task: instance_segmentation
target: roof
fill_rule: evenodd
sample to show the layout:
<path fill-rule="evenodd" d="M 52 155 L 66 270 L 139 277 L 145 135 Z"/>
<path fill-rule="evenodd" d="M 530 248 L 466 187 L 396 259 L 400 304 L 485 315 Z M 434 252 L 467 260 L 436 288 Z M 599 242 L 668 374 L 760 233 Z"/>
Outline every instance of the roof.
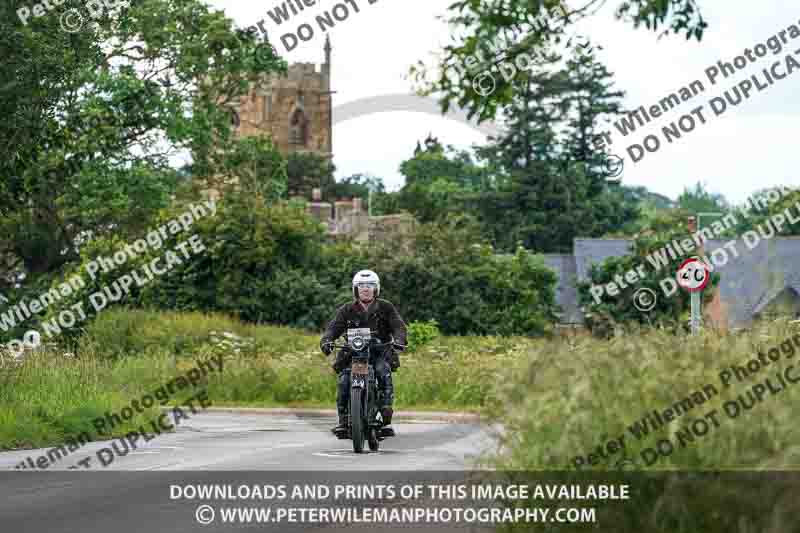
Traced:
<path fill-rule="evenodd" d="M 800 239 L 777 237 L 767 240 L 761 239 L 752 249 L 741 239 L 735 240 L 735 249 L 739 256 L 728 252 L 728 262 L 724 265 L 724 256 L 719 252 L 716 270 L 721 276 L 720 287 L 720 297 L 727 308 L 729 325 L 735 327 L 749 325 L 752 321 L 753 317 L 761 312 L 788 287 L 800 295 Z M 721 248 L 728 241 L 711 240 L 706 243 L 706 255 L 711 259 L 712 252 Z"/>
<path fill-rule="evenodd" d="M 579 281 L 586 281 L 588 278 L 589 269 L 592 264 L 599 264 L 606 259 L 610 257 L 616 257 L 628 255 L 631 249 L 632 239 L 599 239 L 577 238 L 574 241 L 574 254 Z"/>
<path fill-rule="evenodd" d="M 729 327 L 743 327 L 751 324 L 754 317 L 763 311 L 788 288 L 797 294 L 800 306 L 800 238 L 786 237 L 776 237 L 768 240 L 761 239 L 752 249 L 741 239 L 735 241 L 736 254 L 727 251 L 727 263 L 722 252 L 718 253 L 716 270 L 721 276 L 719 289 L 721 301 L 726 305 Z M 601 264 L 606 258 L 625 256 L 631 253 L 632 239 L 597 239 L 581 238 L 574 240 L 574 254 L 545 254 L 545 263 L 556 272 L 558 279 L 556 290 L 556 300 L 563 310 L 560 322 L 569 324 L 583 323 L 583 317 L 578 304 L 576 281 L 587 281 L 591 264 Z M 722 248 L 730 241 L 708 240 L 705 247 L 705 255 L 710 259 L 713 252 Z"/>

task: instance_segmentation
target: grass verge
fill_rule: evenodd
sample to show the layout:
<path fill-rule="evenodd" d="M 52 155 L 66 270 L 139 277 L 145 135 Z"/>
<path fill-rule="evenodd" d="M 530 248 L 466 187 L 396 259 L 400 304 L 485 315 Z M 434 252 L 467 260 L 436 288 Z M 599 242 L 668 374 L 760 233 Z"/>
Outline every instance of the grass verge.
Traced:
<path fill-rule="evenodd" d="M 81 338 L 73 358 L 65 358 L 61 351 L 36 353 L 19 364 L 5 364 L 0 372 L 0 449 L 48 447 L 63 443 L 65 438 L 87 432 L 93 440 L 101 438 L 91 424 L 94 418 L 120 410 L 203 361 L 222 355 L 224 363 L 222 374 L 210 374 L 202 379 L 213 407 L 335 407 L 336 379 L 328 359 L 318 350 L 319 334 L 293 328 L 246 324 L 219 314 L 154 312 L 138 310 L 110 310 L 102 313 Z M 440 337 L 401 356 L 401 367 L 394 375 L 396 409 L 479 411 L 490 393 L 498 370 L 536 341 L 520 338 L 470 337 Z M 159 417 L 155 406 L 114 428 L 113 436 L 120 436 Z M 174 406 L 198 392 L 190 387 L 171 399 Z"/>

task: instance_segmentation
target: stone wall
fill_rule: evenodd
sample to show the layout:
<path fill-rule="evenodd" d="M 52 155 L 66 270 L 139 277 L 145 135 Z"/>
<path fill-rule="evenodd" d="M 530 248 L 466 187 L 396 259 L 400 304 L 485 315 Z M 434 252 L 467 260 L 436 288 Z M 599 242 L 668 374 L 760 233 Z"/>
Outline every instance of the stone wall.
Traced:
<path fill-rule="evenodd" d="M 252 89 L 248 95 L 241 98 L 237 111 L 239 120 L 238 135 L 247 136 L 267 134 L 271 136 L 278 149 L 284 156 L 293 152 L 310 152 L 327 157 L 332 157 L 332 104 L 328 71 L 325 65 L 319 66 L 312 63 L 298 63 L 290 65 L 286 76 L 275 74 L 265 76 L 262 82 Z M 306 124 L 296 129 L 303 132 L 301 142 L 292 142 L 292 124 L 293 118 L 300 119 L 299 124 Z"/>
<path fill-rule="evenodd" d="M 407 237 L 413 232 L 416 222 L 412 215 L 408 214 L 369 217 L 361 198 L 355 198 L 351 200 L 340 200 L 332 204 L 326 202 L 314 201 L 308 203 L 306 208 L 308 213 L 321 222 L 327 225 L 329 235 L 334 238 L 341 238 L 352 239 L 358 242 L 391 242 L 407 248 L 408 241 Z"/>
<path fill-rule="evenodd" d="M 398 249 L 409 250 L 410 242 L 410 237 L 413 233 L 416 227 L 416 221 L 412 215 L 408 214 L 398 214 L 394 215 L 390 215 L 370 217 L 369 222 L 369 241 L 391 243 L 398 245 Z"/>

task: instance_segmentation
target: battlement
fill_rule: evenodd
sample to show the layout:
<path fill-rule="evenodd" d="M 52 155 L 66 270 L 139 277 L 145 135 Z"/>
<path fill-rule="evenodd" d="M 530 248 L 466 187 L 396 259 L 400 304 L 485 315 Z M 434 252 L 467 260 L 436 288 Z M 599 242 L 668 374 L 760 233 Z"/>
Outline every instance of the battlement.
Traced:
<path fill-rule="evenodd" d="M 317 88 L 321 88 L 326 86 L 326 76 L 325 65 L 309 62 L 306 63 L 295 63 L 288 66 L 286 74 L 272 73 L 267 76 L 262 83 L 262 87 L 270 86 L 275 87 L 290 87 L 294 88 L 306 86 L 311 86 Z"/>
<path fill-rule="evenodd" d="M 320 189 L 314 188 L 312 195 L 312 201 L 307 204 L 306 209 L 308 213 L 320 222 L 327 226 L 328 235 L 334 238 L 351 238 L 357 242 L 380 241 L 390 241 L 402 245 L 408 236 L 414 231 L 416 224 L 414 217 L 409 214 L 402 214 L 382 216 L 369 216 L 362 198 L 339 199 L 332 203 L 321 201 Z"/>

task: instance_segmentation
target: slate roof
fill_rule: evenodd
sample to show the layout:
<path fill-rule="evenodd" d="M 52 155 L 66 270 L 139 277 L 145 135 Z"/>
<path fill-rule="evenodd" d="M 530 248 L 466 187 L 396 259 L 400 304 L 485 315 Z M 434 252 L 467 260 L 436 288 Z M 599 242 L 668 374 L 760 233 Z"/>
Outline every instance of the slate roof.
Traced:
<path fill-rule="evenodd" d="M 727 309 L 728 327 L 745 327 L 751 324 L 755 315 L 761 312 L 787 288 L 791 288 L 800 298 L 800 237 L 778 237 L 766 240 L 762 239 L 751 251 L 741 239 L 736 241 L 735 249 L 739 253 L 738 258 L 728 251 L 728 263 L 717 266 L 717 272 L 721 275 L 720 298 Z M 574 239 L 574 255 L 545 255 L 545 263 L 557 273 L 558 279 L 556 290 L 556 302 L 564 309 L 560 321 L 566 324 L 583 324 L 584 319 L 579 307 L 575 280 L 586 281 L 591 264 L 600 264 L 607 258 L 628 255 L 631 250 L 632 239 Z M 723 240 L 709 240 L 705 247 L 706 257 L 729 241 Z"/>
<path fill-rule="evenodd" d="M 800 238 L 792 237 L 777 237 L 770 239 L 761 239 L 752 250 L 740 239 L 736 241 L 735 248 L 739 255 L 738 259 L 728 252 L 729 262 L 723 265 L 721 259 L 716 271 L 721 275 L 720 288 L 720 298 L 727 308 L 729 327 L 745 327 L 751 324 L 754 316 L 761 312 L 780 294 L 788 287 L 800 296 Z M 706 243 L 706 255 L 710 257 L 713 251 L 722 247 L 727 241 L 711 240 Z"/>
<path fill-rule="evenodd" d="M 736 241 L 737 258 L 728 251 L 728 262 L 717 267 L 721 280 L 719 288 L 721 301 L 727 309 L 728 326 L 732 328 L 747 327 L 752 323 L 754 317 L 765 310 L 780 294 L 788 288 L 795 292 L 800 303 L 800 237 L 777 237 L 760 241 L 751 251 L 741 239 Z M 628 255 L 631 251 L 632 239 L 599 239 L 579 238 L 574 240 L 574 254 L 543 254 L 545 265 L 555 271 L 557 278 L 555 300 L 562 310 L 559 321 L 563 324 L 585 324 L 585 319 L 578 303 L 577 281 L 587 281 L 590 265 L 602 263 L 607 258 Z M 712 253 L 729 241 L 723 240 L 708 240 L 705 246 L 705 255 L 710 258 Z"/>
<path fill-rule="evenodd" d="M 574 241 L 574 253 L 579 280 L 584 281 L 588 279 L 589 268 L 591 264 L 597 263 L 598 264 L 610 257 L 616 257 L 628 255 L 631 249 L 632 239 L 586 239 L 576 238 Z"/>

